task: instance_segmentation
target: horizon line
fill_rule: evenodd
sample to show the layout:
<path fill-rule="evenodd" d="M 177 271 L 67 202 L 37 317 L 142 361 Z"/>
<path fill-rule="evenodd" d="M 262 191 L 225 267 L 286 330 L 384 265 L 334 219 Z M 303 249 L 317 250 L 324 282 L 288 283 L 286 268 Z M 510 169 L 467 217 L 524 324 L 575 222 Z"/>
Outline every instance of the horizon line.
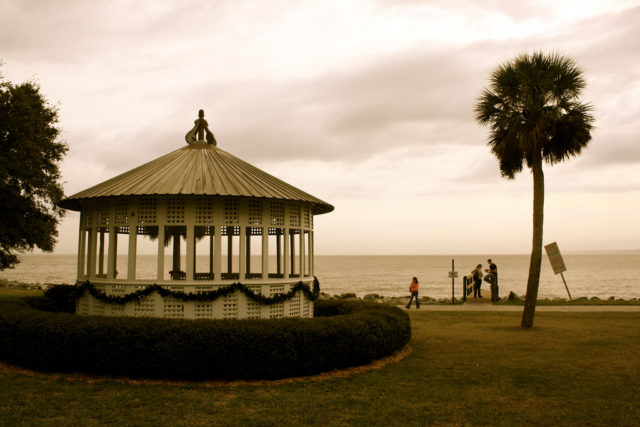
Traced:
<path fill-rule="evenodd" d="M 527 252 L 516 252 L 494 253 L 485 252 L 481 253 L 317 253 L 313 256 L 494 256 L 531 255 Z M 640 247 L 633 249 L 581 249 L 561 251 L 564 254 L 595 254 L 618 253 L 636 253 L 640 254 Z M 22 255 L 67 256 L 78 256 L 77 252 L 73 253 L 66 252 L 62 253 L 58 253 L 40 252 L 36 253 L 32 252 L 28 252 L 18 253 L 18 256 Z M 154 253 L 138 253 L 138 255 L 157 255 Z M 164 256 L 170 256 L 169 253 Z"/>

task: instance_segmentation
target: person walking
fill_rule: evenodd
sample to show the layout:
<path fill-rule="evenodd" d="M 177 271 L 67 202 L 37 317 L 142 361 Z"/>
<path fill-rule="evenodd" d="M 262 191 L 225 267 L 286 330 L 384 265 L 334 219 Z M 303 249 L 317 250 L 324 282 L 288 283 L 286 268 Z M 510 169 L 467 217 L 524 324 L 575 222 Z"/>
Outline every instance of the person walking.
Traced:
<path fill-rule="evenodd" d="M 481 291 L 481 287 L 483 275 L 482 270 L 482 264 L 478 264 L 476 268 L 472 270 L 471 275 L 472 275 L 472 279 L 474 282 L 473 288 L 474 296 L 474 300 L 476 297 L 481 298 L 482 298 Z"/>
<path fill-rule="evenodd" d="M 488 259 L 487 262 L 489 264 L 489 268 L 485 270 L 488 274 L 483 279 L 489 283 L 490 283 L 491 293 L 491 301 L 496 302 L 500 300 L 499 295 L 498 278 L 497 267 L 495 263 L 493 263 L 491 259 Z"/>
<path fill-rule="evenodd" d="M 418 296 L 418 292 L 419 284 L 417 277 L 413 277 L 409 288 L 411 295 L 409 302 L 405 308 L 410 309 L 411 304 L 415 296 L 415 304 L 417 309 L 421 308 L 420 307 L 420 304 Z"/>

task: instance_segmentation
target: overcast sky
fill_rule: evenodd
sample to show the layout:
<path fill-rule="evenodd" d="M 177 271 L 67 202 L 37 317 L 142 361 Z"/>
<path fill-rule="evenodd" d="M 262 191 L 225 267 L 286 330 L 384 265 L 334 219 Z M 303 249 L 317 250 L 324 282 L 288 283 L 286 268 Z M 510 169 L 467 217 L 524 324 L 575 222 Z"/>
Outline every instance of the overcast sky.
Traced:
<path fill-rule="evenodd" d="M 316 254 L 498 254 L 530 252 L 532 225 L 532 177 L 526 168 L 514 181 L 501 178 L 497 162 L 486 146 L 488 130 L 474 123 L 473 107 L 493 68 L 521 53 L 556 52 L 573 58 L 582 67 L 588 85 L 582 100 L 593 104 L 596 121 L 592 142 L 579 158 L 545 169 L 546 188 L 544 244 L 557 240 L 561 250 L 640 249 L 640 1 L 437 1 L 140 1 L 0 1 L 0 72 L 13 83 L 36 79 L 51 103 L 59 106 L 60 124 L 70 149 L 62 165 L 65 192 L 68 196 L 183 146 L 185 136 L 201 107 L 222 149 L 334 205 L 336 211 L 315 218 Z M 78 214 L 70 211 L 61 226 L 57 254 L 77 251 Z"/>

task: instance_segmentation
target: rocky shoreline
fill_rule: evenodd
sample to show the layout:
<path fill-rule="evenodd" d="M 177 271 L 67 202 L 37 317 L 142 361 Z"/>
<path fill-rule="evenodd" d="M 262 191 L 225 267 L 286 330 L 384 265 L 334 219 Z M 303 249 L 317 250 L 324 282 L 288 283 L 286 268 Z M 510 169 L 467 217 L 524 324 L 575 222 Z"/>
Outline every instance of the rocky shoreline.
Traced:
<path fill-rule="evenodd" d="M 385 296 L 373 293 L 360 297 L 355 293 L 345 293 L 338 295 L 333 295 L 321 292 L 319 298 L 327 300 L 334 299 L 358 299 L 366 301 L 390 304 L 391 305 L 406 305 L 409 300 L 409 295 L 405 296 Z M 50 287 L 58 284 L 47 283 L 43 284 L 37 283 L 28 283 L 12 280 L 0 279 L 0 289 L 23 290 L 45 290 Z M 579 301 L 626 302 L 624 301 L 637 302 L 639 298 L 632 298 L 627 300 L 611 296 L 607 298 L 591 297 L 585 296 L 573 299 L 573 303 Z M 421 304 L 452 304 L 451 298 L 443 298 L 437 299 L 427 296 L 423 296 L 419 298 Z M 502 302 L 523 300 L 524 298 L 510 291 L 508 296 L 501 299 Z M 563 302 L 570 303 L 566 298 L 544 299 L 546 300 L 558 303 Z M 456 297 L 455 304 L 461 304 L 464 302 L 460 299 Z"/>
<path fill-rule="evenodd" d="M 369 301 L 392 304 L 408 304 L 409 296 L 396 297 L 384 296 L 376 294 L 368 294 L 362 297 L 358 297 L 355 293 L 347 293 L 339 295 L 332 295 L 322 292 L 321 293 L 319 298 L 327 300 L 330 299 L 360 299 L 365 301 Z M 58 284 L 47 283 L 43 284 L 37 283 L 36 284 L 10 280 L 0 279 L 0 289 L 25 290 L 46 290 L 48 287 L 57 285 Z M 444 298 L 437 300 L 428 296 L 420 297 L 420 304 L 432 304 L 436 303 L 451 304 L 451 299 Z"/>
<path fill-rule="evenodd" d="M 395 305 L 403 304 L 405 305 L 408 303 L 410 296 L 385 296 L 373 293 L 371 294 L 367 294 L 362 297 L 357 296 L 355 293 L 346 293 L 338 295 L 332 295 L 321 292 L 320 299 L 360 299 L 366 301 L 384 303 Z M 443 298 L 437 299 L 427 296 L 423 296 L 419 298 L 420 304 L 451 304 L 451 298 Z M 456 298 L 455 303 L 462 303 L 462 301 Z"/>
<path fill-rule="evenodd" d="M 35 283 L 37 284 L 30 283 L 26 283 L 12 280 L 0 279 L 0 289 L 28 290 L 46 290 L 49 286 L 53 286 L 56 284 L 43 284 Z"/>

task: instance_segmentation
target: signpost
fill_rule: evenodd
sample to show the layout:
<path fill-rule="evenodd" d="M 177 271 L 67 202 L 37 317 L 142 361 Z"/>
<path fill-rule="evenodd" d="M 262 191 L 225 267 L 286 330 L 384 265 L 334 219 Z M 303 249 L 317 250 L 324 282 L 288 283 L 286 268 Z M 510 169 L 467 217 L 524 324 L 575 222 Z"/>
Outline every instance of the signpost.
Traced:
<path fill-rule="evenodd" d="M 556 241 L 545 246 L 545 250 L 547 254 L 553 270 L 555 274 L 560 274 L 562 278 L 565 287 L 569 296 L 570 300 L 572 300 L 566 281 L 562 273 L 567 270 L 557 244 Z"/>
<path fill-rule="evenodd" d="M 454 264 L 455 266 L 454 259 L 452 259 L 452 269 L 448 274 L 448 275 L 452 280 L 452 304 L 455 304 L 454 287 L 454 282 L 456 277 L 458 277 L 458 273 L 459 272 L 455 271 Z"/>

